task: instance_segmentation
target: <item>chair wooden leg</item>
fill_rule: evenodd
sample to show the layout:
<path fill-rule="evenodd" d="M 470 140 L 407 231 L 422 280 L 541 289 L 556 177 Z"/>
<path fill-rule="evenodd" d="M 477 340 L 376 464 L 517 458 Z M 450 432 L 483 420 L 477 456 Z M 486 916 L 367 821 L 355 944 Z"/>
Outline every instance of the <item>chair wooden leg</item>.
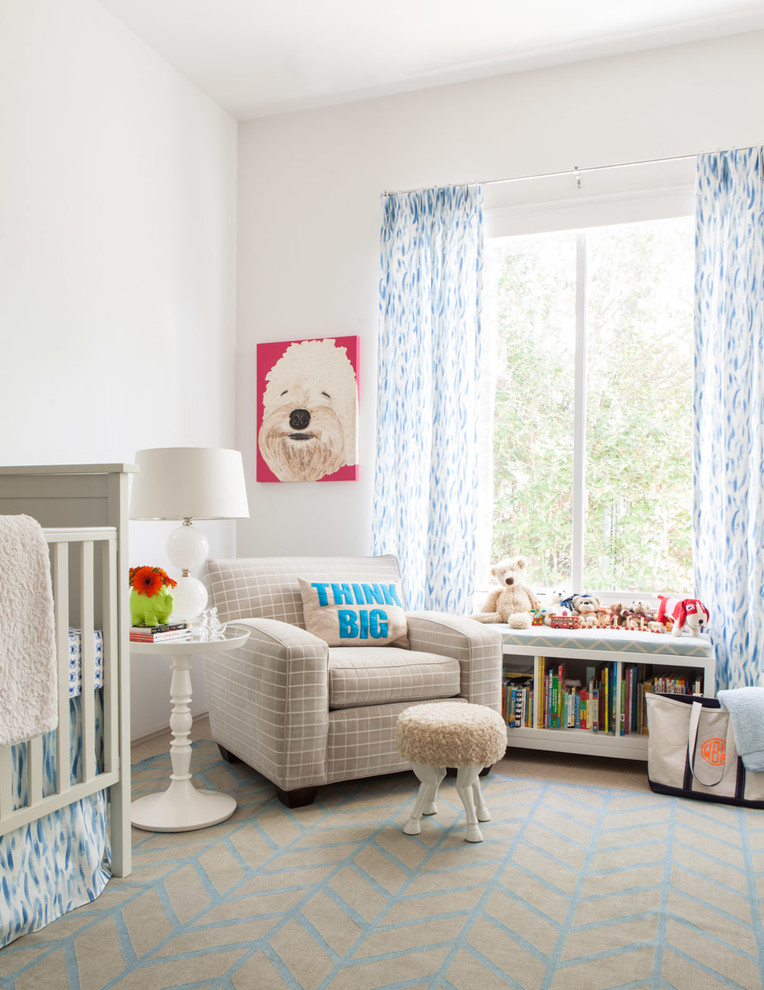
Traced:
<path fill-rule="evenodd" d="M 229 751 L 219 744 L 218 743 L 218 748 L 220 752 L 221 757 L 225 762 L 233 764 L 242 762 L 241 759 L 234 754 Z"/>
<path fill-rule="evenodd" d="M 287 807 L 291 809 L 307 806 L 313 803 L 318 790 L 317 786 L 297 788 L 293 790 L 286 791 L 274 785 L 279 801 Z"/>

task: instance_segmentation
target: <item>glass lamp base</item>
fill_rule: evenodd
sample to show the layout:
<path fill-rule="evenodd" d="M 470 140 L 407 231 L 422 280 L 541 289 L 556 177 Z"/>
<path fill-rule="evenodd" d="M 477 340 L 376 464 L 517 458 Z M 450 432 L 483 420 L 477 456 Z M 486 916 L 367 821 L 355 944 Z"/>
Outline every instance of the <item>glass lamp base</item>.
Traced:
<path fill-rule="evenodd" d="M 206 607 L 208 599 L 208 592 L 202 582 L 192 576 L 183 576 L 178 579 L 176 587 L 172 590 L 173 604 L 173 616 L 178 619 L 187 621 L 198 617 Z"/>
<path fill-rule="evenodd" d="M 209 553 L 209 545 L 206 536 L 187 519 L 183 524 L 170 533 L 167 543 L 167 555 L 172 564 L 183 570 L 190 570 L 199 566 L 206 560 Z"/>

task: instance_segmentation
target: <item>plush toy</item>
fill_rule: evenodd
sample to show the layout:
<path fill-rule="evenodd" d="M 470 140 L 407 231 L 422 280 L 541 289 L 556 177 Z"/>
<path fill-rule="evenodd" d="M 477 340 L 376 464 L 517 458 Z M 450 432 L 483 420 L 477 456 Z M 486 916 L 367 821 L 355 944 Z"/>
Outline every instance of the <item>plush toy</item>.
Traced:
<path fill-rule="evenodd" d="M 507 623 L 514 629 L 530 628 L 532 621 L 531 611 L 536 608 L 536 600 L 531 591 L 523 582 L 526 560 L 522 556 L 514 558 L 506 558 L 500 561 L 491 568 L 491 576 L 501 586 L 490 592 L 481 612 L 473 617 L 479 621 L 486 623 Z"/>
<path fill-rule="evenodd" d="M 677 600 L 664 596 L 658 595 L 660 603 L 656 620 L 668 627 L 671 622 L 671 633 L 675 636 L 680 636 L 685 628 L 693 635 L 698 635 L 706 629 L 709 619 L 709 612 L 702 602 L 696 599 L 687 599 Z"/>
<path fill-rule="evenodd" d="M 628 608 L 622 611 L 622 615 L 625 615 L 625 627 L 629 629 L 643 631 L 648 628 L 648 624 L 655 619 L 655 614 L 646 603 L 639 601 L 634 601 Z"/>
<path fill-rule="evenodd" d="M 549 602 L 543 610 L 543 624 L 548 626 L 551 625 L 551 617 L 563 614 L 563 601 L 569 596 L 567 592 L 561 590 L 559 591 L 554 591 L 549 594 Z"/>
<path fill-rule="evenodd" d="M 610 606 L 610 625 L 614 628 L 619 628 L 624 625 L 627 617 L 625 613 L 625 606 L 621 603 L 615 603 Z"/>
<path fill-rule="evenodd" d="M 655 612 L 650 606 L 643 602 L 639 601 L 632 602 L 631 608 L 634 614 L 645 620 L 645 622 L 653 620 L 655 617 Z"/>
<path fill-rule="evenodd" d="M 572 609 L 580 615 L 585 615 L 591 613 L 595 614 L 600 606 L 599 600 L 594 596 L 587 594 L 582 595 L 573 595 L 571 601 Z"/>
<path fill-rule="evenodd" d="M 560 604 L 563 614 L 569 613 L 579 620 L 572 624 L 572 628 L 592 628 L 598 626 L 597 611 L 600 601 L 595 597 L 588 594 L 581 595 L 573 594 L 561 599 Z"/>

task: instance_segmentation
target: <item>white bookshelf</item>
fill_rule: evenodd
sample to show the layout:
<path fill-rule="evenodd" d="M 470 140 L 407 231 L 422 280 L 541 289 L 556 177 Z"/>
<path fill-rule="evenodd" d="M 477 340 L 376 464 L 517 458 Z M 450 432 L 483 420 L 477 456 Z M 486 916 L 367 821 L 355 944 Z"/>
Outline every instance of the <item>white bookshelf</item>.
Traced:
<path fill-rule="evenodd" d="M 709 697 L 715 696 L 715 656 L 708 638 L 605 629 L 589 630 L 561 630 L 542 626 L 524 630 L 514 630 L 499 624 L 504 640 L 504 671 L 528 668 L 528 677 L 533 677 L 534 724 L 538 723 L 538 705 L 543 703 L 543 675 L 539 673 L 538 657 L 546 658 L 545 668 L 565 662 L 572 678 L 587 667 L 605 662 L 614 664 L 615 672 L 616 725 L 620 725 L 620 704 L 622 675 L 626 666 L 637 665 L 644 668 L 645 676 L 696 671 L 702 679 L 702 693 Z M 508 747 L 511 755 L 512 749 L 530 749 L 639 760 L 647 760 L 647 735 L 634 733 L 624 735 L 587 729 L 508 727 Z"/>

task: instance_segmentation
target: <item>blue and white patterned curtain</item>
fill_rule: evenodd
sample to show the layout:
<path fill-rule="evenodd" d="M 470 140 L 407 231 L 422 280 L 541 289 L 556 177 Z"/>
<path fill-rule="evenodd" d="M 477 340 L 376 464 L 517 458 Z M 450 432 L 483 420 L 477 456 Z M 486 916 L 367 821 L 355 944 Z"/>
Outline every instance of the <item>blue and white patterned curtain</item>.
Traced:
<path fill-rule="evenodd" d="M 717 655 L 717 688 L 764 685 L 764 365 L 764 148 L 705 154 L 698 159 L 696 194 L 696 286 L 694 430 L 694 554 L 696 589 L 711 615 L 711 632 Z"/>
<path fill-rule="evenodd" d="M 477 430 L 481 334 L 480 295 L 483 255 L 482 189 L 461 186 L 392 195 L 386 197 L 381 242 L 381 279 L 376 473 L 372 539 L 373 553 L 394 553 L 400 562 L 409 608 L 467 612 L 474 572 L 478 459 Z"/>

